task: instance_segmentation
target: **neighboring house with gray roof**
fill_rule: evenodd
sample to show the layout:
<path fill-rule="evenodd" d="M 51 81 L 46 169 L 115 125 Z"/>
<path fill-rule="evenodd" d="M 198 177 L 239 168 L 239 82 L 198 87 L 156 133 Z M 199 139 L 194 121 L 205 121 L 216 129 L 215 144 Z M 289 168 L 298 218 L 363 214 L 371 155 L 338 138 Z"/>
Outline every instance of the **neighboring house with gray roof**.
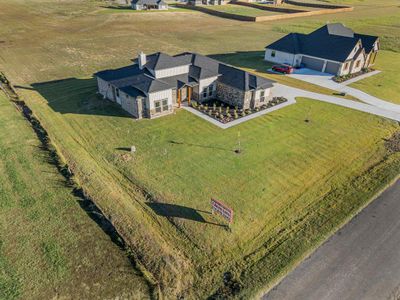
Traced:
<path fill-rule="evenodd" d="M 227 1 L 223 0 L 189 0 L 187 1 L 188 5 L 196 6 L 209 5 L 223 5 L 227 3 Z"/>
<path fill-rule="evenodd" d="M 172 113 L 175 107 L 179 107 L 182 102 L 195 100 L 200 103 L 215 99 L 230 105 L 245 109 L 258 107 L 269 102 L 272 98 L 271 90 L 274 82 L 199 54 L 193 53 L 183 53 L 175 56 L 171 56 L 163 53 L 157 53 L 150 55 L 140 53 L 135 64 L 118 69 L 102 71 L 95 74 L 97 78 L 99 92 L 103 97 L 116 102 L 132 115 L 139 119 L 145 117 L 152 118 Z"/>
<path fill-rule="evenodd" d="M 352 30 L 339 23 L 325 25 L 309 34 L 291 33 L 266 47 L 265 52 L 265 60 L 276 63 L 290 65 L 296 67 L 302 66 L 307 68 L 340 76 L 359 72 L 364 68 L 368 68 L 374 64 L 379 47 L 379 38 L 375 36 L 366 35 L 354 33 Z"/>
<path fill-rule="evenodd" d="M 168 9 L 168 5 L 165 1 L 161 0 L 132 0 L 131 3 L 132 8 L 135 10 L 148 10 L 152 9 L 161 10 L 166 10 Z"/>

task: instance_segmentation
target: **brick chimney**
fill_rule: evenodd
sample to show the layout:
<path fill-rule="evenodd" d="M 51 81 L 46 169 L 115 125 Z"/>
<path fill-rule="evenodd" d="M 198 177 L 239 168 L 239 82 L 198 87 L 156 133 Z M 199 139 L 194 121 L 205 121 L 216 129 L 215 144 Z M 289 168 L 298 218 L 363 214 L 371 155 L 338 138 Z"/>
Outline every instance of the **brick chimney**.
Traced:
<path fill-rule="evenodd" d="M 141 52 L 140 52 L 138 56 L 138 60 L 139 68 L 142 70 L 147 62 L 147 58 L 145 53 Z"/>

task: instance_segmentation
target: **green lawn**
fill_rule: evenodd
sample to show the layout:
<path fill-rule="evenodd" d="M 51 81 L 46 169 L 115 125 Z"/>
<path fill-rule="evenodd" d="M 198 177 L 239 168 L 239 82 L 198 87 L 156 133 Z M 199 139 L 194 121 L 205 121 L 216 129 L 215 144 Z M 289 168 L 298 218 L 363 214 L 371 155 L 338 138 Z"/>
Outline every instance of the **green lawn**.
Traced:
<path fill-rule="evenodd" d="M 382 70 L 382 72 L 369 78 L 367 78 L 352 84 L 350 86 L 364 91 L 370 94 L 383 99 L 389 101 L 400 104 L 400 53 L 393 52 L 389 51 L 381 51 L 378 56 L 374 68 L 378 70 Z"/>
<path fill-rule="evenodd" d="M 229 13 L 244 16 L 249 16 L 253 17 L 262 16 L 277 15 L 282 13 L 277 12 L 273 12 L 255 8 L 238 5 L 230 4 L 225 4 L 227 5 L 207 6 L 208 9 L 216 10 L 217 11 Z"/>
<path fill-rule="evenodd" d="M 80 206 L 79 198 L 72 196 L 72 188 L 66 185 L 64 178 L 58 174 L 56 167 L 50 164 L 48 154 L 40 148 L 40 144 L 30 125 L 5 97 L 4 93 L 0 93 L 0 177 L 0 299 L 8 299 L 81 298 L 99 299 L 119 297 L 141 299 L 150 297 L 147 285 L 140 273 L 133 268 L 123 251 L 111 242 L 109 237 L 91 220 Z"/>
<path fill-rule="evenodd" d="M 103 2 L 91 1 L 86 2 L 68 1 L 50 3 L 44 0 L 10 1 L 0 0 L 0 69 L 4 71 L 48 131 L 62 157 L 75 172 L 75 178 L 106 214 L 136 252 L 145 266 L 159 282 L 161 291 L 170 297 L 206 298 L 223 286 L 223 273 L 230 270 L 242 286 L 240 297 L 249 298 L 289 270 L 393 179 L 399 172 L 399 154 L 388 155 L 382 141 L 399 128 L 397 124 L 381 118 L 316 101 L 299 98 L 297 104 L 223 131 L 183 110 L 174 115 L 154 120 L 134 121 L 115 105 L 96 97 L 96 85 L 90 74 L 100 70 L 127 65 L 142 50 L 148 53 L 162 51 L 173 54 L 189 50 L 215 56 L 222 60 L 273 78 L 283 83 L 326 94 L 332 91 L 285 77 L 265 74 L 268 65 L 262 61 L 263 48 L 289 31 L 309 31 L 329 21 L 341 21 L 361 32 L 382 35 L 382 58 L 397 50 L 400 34 L 396 22 L 400 9 L 396 0 L 383 0 L 379 7 L 373 0 L 355 1 L 355 12 L 265 23 L 246 23 L 194 13 L 164 14 L 101 14 Z M 221 220 L 209 214 L 209 197 L 216 197 L 235 208 L 235 219 L 231 233 L 216 224 Z M 239 130 L 243 154 L 234 154 Z M 127 150 L 132 144 L 138 148 L 133 158 Z M 384 81 L 384 87 L 391 88 L 397 83 Z M 176 206 L 166 206 L 148 203 L 155 201 Z M 381 64 L 383 71 L 392 68 L 385 64 Z"/>
<path fill-rule="evenodd" d="M 94 96 L 95 82 L 89 79 L 73 79 L 34 86 L 42 97 L 32 92 L 23 93 L 57 140 L 62 153 L 68 153 L 70 162 L 87 166 L 81 177 L 92 174 L 88 180 L 89 188 L 104 210 L 115 216 L 122 213 L 114 203 L 130 208 L 138 202 L 158 225 L 174 246 L 191 257 L 191 265 L 181 270 L 182 274 L 191 273 L 194 287 L 188 291 L 199 297 L 204 297 L 204 292 L 218 286 L 220 273 L 228 270 L 233 271 L 247 287 L 243 294 L 252 293 L 262 286 L 262 278 L 273 279 L 305 251 L 353 213 L 400 171 L 399 155 L 388 156 L 381 139 L 390 136 L 398 127 L 395 123 L 377 117 L 336 106 L 300 98 L 297 104 L 274 113 L 245 123 L 227 130 L 222 130 L 185 111 L 178 111 L 176 115 L 153 120 L 132 121 L 117 107 Z M 236 211 L 231 233 L 216 225 L 222 221 L 209 214 L 211 196 L 228 203 Z M 242 155 L 234 154 L 238 131 L 241 135 Z M 125 211 L 123 215 L 127 226 L 134 227 L 137 221 Z M 135 145 L 138 151 L 131 160 L 125 158 L 131 145 Z M 170 211 L 161 204 L 148 204 L 151 199 L 176 206 Z M 132 184 L 149 193 L 146 199 L 137 193 Z M 177 265 L 186 265 L 189 261 L 178 259 Z M 311 123 L 304 122 L 310 117 Z M 108 195 L 105 200 L 100 195 Z"/>

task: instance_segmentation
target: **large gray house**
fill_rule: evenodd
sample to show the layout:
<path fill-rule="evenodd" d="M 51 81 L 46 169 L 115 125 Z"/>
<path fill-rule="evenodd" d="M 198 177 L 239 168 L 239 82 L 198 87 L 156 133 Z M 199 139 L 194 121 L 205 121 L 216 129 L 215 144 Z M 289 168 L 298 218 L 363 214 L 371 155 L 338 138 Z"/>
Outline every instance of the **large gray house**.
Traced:
<path fill-rule="evenodd" d="M 168 5 L 165 1 L 161 0 L 132 0 L 131 3 L 132 8 L 135 10 L 148 10 L 152 9 L 159 10 L 166 10 L 168 9 Z"/>
<path fill-rule="evenodd" d="M 136 63 L 129 66 L 118 69 L 102 71 L 95 74 L 97 78 L 99 92 L 103 97 L 116 102 L 125 110 L 136 118 L 152 118 L 172 113 L 175 107 L 179 107 L 185 101 L 195 100 L 201 103 L 209 100 L 216 99 L 230 105 L 245 109 L 258 107 L 269 102 L 272 98 L 271 91 L 274 82 L 204 56 L 194 53 L 183 53 L 175 56 L 171 56 L 163 53 L 157 53 L 150 55 L 140 53 Z"/>
<path fill-rule="evenodd" d="M 352 30 L 339 23 L 325 25 L 309 34 L 291 33 L 266 47 L 265 52 L 265 60 L 275 63 L 290 65 L 296 67 L 303 66 L 307 68 L 340 76 L 350 74 L 356 73 L 374 64 L 379 47 L 379 37 L 354 33 Z"/>

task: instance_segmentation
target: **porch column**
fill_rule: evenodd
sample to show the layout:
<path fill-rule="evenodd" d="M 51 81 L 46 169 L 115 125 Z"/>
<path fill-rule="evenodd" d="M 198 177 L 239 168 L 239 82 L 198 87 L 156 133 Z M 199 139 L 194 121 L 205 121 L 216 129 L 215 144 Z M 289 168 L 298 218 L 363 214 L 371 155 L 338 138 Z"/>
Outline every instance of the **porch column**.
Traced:
<path fill-rule="evenodd" d="M 190 106 L 191 98 L 192 88 L 190 87 L 189 86 L 187 91 L 188 93 L 188 103 Z"/>
<path fill-rule="evenodd" d="M 177 91 L 178 108 L 180 108 L 181 104 L 181 91 L 179 88 Z"/>
<path fill-rule="evenodd" d="M 323 74 L 326 70 L 327 62 L 325 59 L 324 64 L 322 70 Z"/>

